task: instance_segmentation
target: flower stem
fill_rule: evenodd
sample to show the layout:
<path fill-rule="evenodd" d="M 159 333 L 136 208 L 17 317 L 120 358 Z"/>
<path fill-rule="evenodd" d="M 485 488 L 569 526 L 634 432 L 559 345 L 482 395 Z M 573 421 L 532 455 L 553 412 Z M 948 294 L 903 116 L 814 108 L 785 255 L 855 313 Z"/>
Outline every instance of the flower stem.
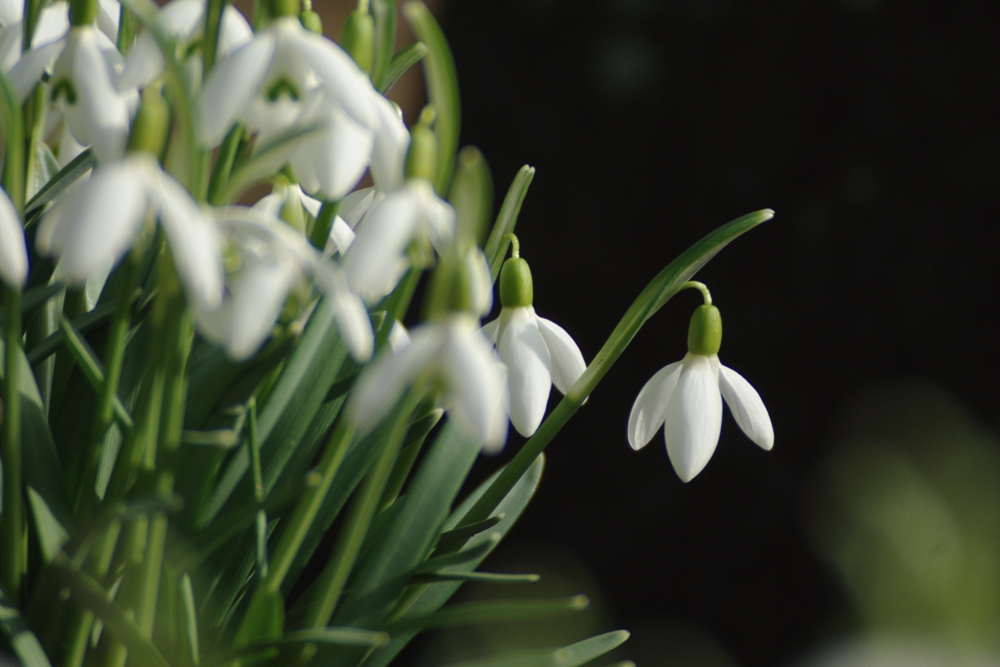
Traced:
<path fill-rule="evenodd" d="M 511 257 L 516 259 L 520 257 L 520 250 L 519 241 L 517 237 L 514 233 L 509 233 L 504 236 L 511 242 L 512 248 Z"/>
<path fill-rule="evenodd" d="M 222 15 L 228 0 L 208 0 L 204 23 L 203 54 L 203 74 L 207 75 L 214 65 L 216 60 Z"/>
<path fill-rule="evenodd" d="M 679 291 L 687 289 L 696 289 L 700 291 L 703 297 L 705 305 L 712 305 L 712 299 L 711 294 L 707 286 L 703 283 L 696 281 L 689 281 L 680 286 Z"/>
<path fill-rule="evenodd" d="M 18 375 L 21 340 L 21 294 L 19 289 L 5 289 L 4 387 L 2 412 L 3 430 L 0 446 L 0 457 L 3 463 L 3 512 L 0 527 L 0 581 L 14 605 L 19 603 L 21 578 L 23 572 L 25 545 L 24 541 L 21 433 L 21 401 Z"/>
<path fill-rule="evenodd" d="M 340 205 L 340 200 L 334 201 L 324 200 L 317 216 L 309 233 L 309 239 L 312 245 L 321 252 L 324 251 Z"/>

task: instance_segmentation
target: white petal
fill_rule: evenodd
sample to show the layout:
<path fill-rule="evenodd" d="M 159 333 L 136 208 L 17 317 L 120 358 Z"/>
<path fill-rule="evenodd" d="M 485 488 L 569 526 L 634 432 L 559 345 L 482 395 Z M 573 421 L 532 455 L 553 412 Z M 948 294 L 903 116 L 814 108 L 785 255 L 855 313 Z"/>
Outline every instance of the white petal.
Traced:
<path fill-rule="evenodd" d="M 2 0 L 0 3 L 0 25 L 8 26 L 14 23 L 18 23 L 22 21 L 23 15 L 24 3 L 17 0 Z"/>
<path fill-rule="evenodd" d="M 322 131 L 305 139 L 292 157 L 292 166 L 296 173 L 312 170 L 326 199 L 339 200 L 358 183 L 367 167 L 370 158 L 373 140 L 373 133 L 333 106 L 329 118 L 329 125 Z"/>
<path fill-rule="evenodd" d="M 346 289 L 331 293 L 336 309 L 336 320 L 342 336 L 355 361 L 362 363 L 369 360 L 374 350 L 374 335 L 368 313 L 364 303 L 361 299 Z"/>
<path fill-rule="evenodd" d="M 248 22 L 238 10 L 231 5 L 227 4 L 223 14 L 219 36 L 218 51 L 219 56 L 224 58 L 241 46 L 250 42 L 253 38 L 253 32 Z M 201 0 L 194 0 L 198 5 L 205 6 Z"/>
<path fill-rule="evenodd" d="M 22 104 L 40 80 L 46 69 L 53 63 L 63 50 L 65 46 L 65 41 L 57 41 L 25 53 L 9 72 L 8 77 Z"/>
<path fill-rule="evenodd" d="M 414 331 L 410 345 L 398 352 L 384 351 L 365 369 L 355 385 L 348 408 L 348 413 L 357 428 L 362 431 L 370 429 L 396 403 L 412 381 L 432 360 L 438 354 L 444 341 L 438 327 L 424 326 Z"/>
<path fill-rule="evenodd" d="M 142 33 L 136 41 L 126 60 L 125 68 L 119 82 L 119 86 L 121 90 L 138 87 L 144 88 L 159 76 L 165 70 L 165 62 L 155 37 L 147 30 Z"/>
<path fill-rule="evenodd" d="M 323 203 L 319 200 L 306 194 L 299 185 L 297 185 L 292 188 L 293 192 L 297 195 L 304 209 L 314 218 L 318 216 Z"/>
<path fill-rule="evenodd" d="M 227 345 L 227 351 L 236 361 L 248 358 L 256 352 L 272 330 L 293 285 L 303 277 L 301 271 L 295 263 L 279 254 L 270 261 L 256 262 L 239 273 L 232 286 L 233 297 L 231 302 L 230 315 L 231 321 Z"/>
<path fill-rule="evenodd" d="M 6 192 L 0 189 L 0 279 L 10 287 L 19 288 L 23 287 L 26 281 L 28 272 L 28 260 L 24 232 L 18 215 Z"/>
<path fill-rule="evenodd" d="M 549 320 L 538 317 L 538 327 L 547 346 L 552 360 L 551 366 L 553 383 L 561 393 L 566 394 L 586 369 L 586 363 L 578 346 L 569 334 L 560 326 Z"/>
<path fill-rule="evenodd" d="M 630 415 L 628 429 L 628 438 L 630 446 L 637 451 L 647 444 L 664 423 L 670 398 L 679 378 L 682 362 L 678 361 L 668 365 L 659 371 L 643 386 L 634 403 Z"/>
<path fill-rule="evenodd" d="M 14 25 L 6 24 L 0 24 L 0 67 L 5 73 L 9 72 L 20 59 L 22 55 L 22 40 L 23 32 L 21 23 L 18 20 Z"/>
<path fill-rule="evenodd" d="M 466 255 L 465 259 L 470 282 L 470 300 L 473 311 L 482 317 L 490 313 L 493 306 L 493 283 L 489 265 L 484 253 L 479 247 L 473 246 Z"/>
<path fill-rule="evenodd" d="M 203 145 L 210 147 L 220 143 L 235 121 L 246 109 L 261 83 L 274 54 L 276 46 L 274 36 L 264 32 L 220 62 L 213 68 L 202 90 L 202 95 L 198 105 L 198 120 L 199 138 Z"/>
<path fill-rule="evenodd" d="M 263 197 L 254 204 L 252 208 L 275 218 L 280 218 L 281 212 L 285 204 L 285 196 L 276 190 Z"/>
<path fill-rule="evenodd" d="M 435 194 L 431 185 L 428 181 L 421 179 L 414 179 L 406 184 L 406 189 L 412 193 L 419 207 L 420 217 L 424 224 L 424 231 L 438 252 L 442 252 L 454 236 L 456 215 L 453 207 Z"/>
<path fill-rule="evenodd" d="M 356 236 L 354 232 L 348 224 L 338 215 L 336 215 L 330 233 L 328 246 L 332 246 L 333 250 L 340 253 L 341 255 L 345 254 L 352 244 Z"/>
<path fill-rule="evenodd" d="M 721 393 L 737 423 L 746 435 L 755 443 L 767 451 L 772 449 L 774 440 L 773 427 L 767 411 L 758 393 L 746 379 L 732 369 L 720 364 L 719 369 L 719 382 Z"/>
<path fill-rule="evenodd" d="M 528 308 L 511 308 L 509 321 L 497 343 L 497 349 L 508 370 L 508 382 L 510 393 L 510 419 L 515 428 L 521 435 L 528 437 L 534 433 L 544 417 L 552 384 L 550 369 L 551 363 L 549 352 L 539 331 L 535 314 Z"/>
<path fill-rule="evenodd" d="M 345 196 L 342 200 L 338 210 L 338 214 L 353 230 L 357 228 L 358 224 L 365 215 L 371 208 L 379 194 L 374 188 L 369 187 L 357 190 Z"/>
<path fill-rule="evenodd" d="M 495 345 L 500 324 L 500 317 L 482 326 L 481 331 L 488 340 Z"/>
<path fill-rule="evenodd" d="M 223 290 L 223 272 L 219 234 L 213 223 L 205 218 L 198 206 L 185 189 L 168 175 L 157 170 L 151 192 L 161 219 L 161 223 L 169 241 L 174 261 L 189 297 L 202 309 L 211 310 L 221 305 Z"/>
<path fill-rule="evenodd" d="M 135 160 L 124 160 L 102 169 L 97 169 L 89 182 L 84 183 L 59 203 L 42 221 L 36 237 L 37 248 L 42 252 L 59 256 L 61 268 L 70 280 L 82 283 L 90 274 L 119 259 L 132 244 L 142 225 L 148 202 L 147 188 L 142 176 L 150 166 Z"/>
<path fill-rule="evenodd" d="M 396 107 L 390 102 L 380 95 L 374 95 L 374 107 L 379 123 L 375 138 L 374 148 L 371 160 L 371 175 L 378 188 L 384 190 L 391 190 L 400 187 L 404 180 L 405 160 L 410 141 L 410 136 Z"/>
<path fill-rule="evenodd" d="M 368 219 L 356 238 L 344 260 L 344 267 L 348 275 L 352 291 L 372 302 L 388 294 L 395 285 L 399 266 L 407 246 L 413 236 L 419 212 L 411 195 L 405 190 L 390 194 L 369 214 Z"/>
<path fill-rule="evenodd" d="M 398 352 L 410 345 L 411 341 L 408 333 L 405 327 L 396 319 L 392 325 L 388 338 L 388 343 L 393 352 Z"/>
<path fill-rule="evenodd" d="M 491 448 L 501 445 L 497 440 L 500 434 L 498 424 L 503 418 L 503 386 L 490 345 L 475 327 L 474 320 L 467 331 L 464 324 L 451 325 L 451 334 L 442 353 L 441 368 L 448 381 L 450 399 L 455 404 L 449 413 L 459 427 Z"/>
<path fill-rule="evenodd" d="M 106 37 L 112 40 L 117 40 L 119 23 L 121 8 L 117 0 L 99 0 L 97 16 L 97 23 L 98 27 Z"/>
<path fill-rule="evenodd" d="M 722 403 L 717 372 L 707 356 L 688 354 L 684 359 L 678 381 L 668 403 L 665 424 L 665 433 L 667 452 L 675 470 L 682 481 L 687 482 L 694 478 L 708 463 L 717 446 L 721 429 Z"/>
<path fill-rule="evenodd" d="M 36 48 L 64 38 L 70 27 L 68 2 L 53 2 L 42 9 L 32 39 L 32 48 Z"/>

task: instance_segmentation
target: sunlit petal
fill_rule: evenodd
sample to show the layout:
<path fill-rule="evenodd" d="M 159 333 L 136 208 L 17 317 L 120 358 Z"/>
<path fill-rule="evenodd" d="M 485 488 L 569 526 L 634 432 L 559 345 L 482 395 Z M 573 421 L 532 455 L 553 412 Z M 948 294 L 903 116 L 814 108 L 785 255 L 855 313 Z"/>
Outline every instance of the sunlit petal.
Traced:
<path fill-rule="evenodd" d="M 497 349 L 508 369 L 508 383 L 510 391 L 510 419 L 516 430 L 522 435 L 527 437 L 533 434 L 543 419 L 552 385 L 550 355 L 537 325 L 537 318 L 530 308 L 513 308 L 509 310 L 510 318 L 497 343 Z"/>
<path fill-rule="evenodd" d="M 721 393 L 735 420 L 746 435 L 755 443 L 766 450 L 772 449 L 774 440 L 773 427 L 768 413 L 759 394 L 746 379 L 732 369 L 719 364 L 719 382 Z"/>
<path fill-rule="evenodd" d="M 647 445 L 663 424 L 666 418 L 668 404 L 679 379 L 682 362 L 675 362 L 658 371 L 644 386 L 638 395 L 631 410 L 628 427 L 628 438 L 630 446 L 636 451 Z"/>
<path fill-rule="evenodd" d="M 0 279 L 9 286 L 19 288 L 23 287 L 26 281 L 28 272 L 28 260 L 24 234 L 20 220 L 12 203 L 4 191 L 0 189 Z"/>
<path fill-rule="evenodd" d="M 269 34 L 260 34 L 251 42 L 235 51 L 213 68 L 204 85 L 198 109 L 198 121 L 199 138 L 204 146 L 214 146 L 220 143 L 235 121 L 247 107 L 261 83 L 276 49 L 275 38 Z"/>
<path fill-rule="evenodd" d="M 548 348 L 552 362 L 551 366 L 553 383 L 560 392 L 566 394 L 586 369 L 586 363 L 581 351 L 573 339 L 562 327 L 547 319 L 538 317 L 538 328 Z"/>
<path fill-rule="evenodd" d="M 682 481 L 687 482 L 694 478 L 708 463 L 718 443 L 721 428 L 722 410 L 722 401 L 717 373 L 707 356 L 689 354 L 683 360 L 679 378 L 668 402 L 665 424 L 665 433 L 667 452 L 675 470 Z"/>

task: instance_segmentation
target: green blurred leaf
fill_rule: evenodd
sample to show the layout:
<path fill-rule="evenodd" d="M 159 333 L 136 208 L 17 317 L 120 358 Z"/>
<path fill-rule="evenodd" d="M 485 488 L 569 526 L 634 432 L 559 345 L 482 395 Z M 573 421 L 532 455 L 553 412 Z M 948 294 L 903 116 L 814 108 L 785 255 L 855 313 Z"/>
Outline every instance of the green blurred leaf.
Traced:
<path fill-rule="evenodd" d="M 396 79 L 389 80 L 389 75 L 394 61 L 393 52 L 395 45 L 397 29 L 397 13 L 395 0 L 371 0 L 369 7 L 375 23 L 373 52 L 372 77 L 373 86 L 384 94 Z"/>
<path fill-rule="evenodd" d="M 246 613 L 245 619 L 233 640 L 233 647 L 238 648 L 245 648 L 255 644 L 272 643 L 281 638 L 284 625 L 284 602 L 280 594 L 263 587 L 257 587 Z"/>
<path fill-rule="evenodd" d="M 383 94 L 387 93 L 403 74 L 411 67 L 422 60 L 430 50 L 422 42 L 416 42 L 401 50 L 393 56 L 385 73 L 378 87 Z"/>
<path fill-rule="evenodd" d="M 580 667 L 616 648 L 629 638 L 628 631 L 615 631 L 584 640 L 562 648 L 551 650 L 537 650 L 521 651 L 451 664 L 446 667 Z M 623 661 L 609 667 L 636 667 L 631 661 Z"/>
<path fill-rule="evenodd" d="M 534 583 L 541 578 L 536 574 L 509 574 L 501 573 L 452 571 L 446 569 L 430 573 L 417 575 L 412 578 L 411 582 L 424 584 L 451 581 L 471 581 L 481 583 L 509 584 L 518 583 Z"/>
<path fill-rule="evenodd" d="M 11 647 L 24 667 L 52 667 L 40 643 L 37 638 L 27 625 L 16 605 L 11 603 L 2 588 L 0 588 L 0 629 L 8 638 Z"/>
<path fill-rule="evenodd" d="M 420 41 L 428 47 L 429 51 L 423 62 L 428 92 L 428 100 L 437 115 L 434 130 L 438 144 L 438 155 L 437 174 L 433 184 L 439 194 L 447 193 L 450 184 L 458 145 L 461 121 L 460 101 L 457 76 L 453 57 L 443 32 L 427 7 L 420 1 L 411 1 L 404 5 L 403 13 Z"/>
<path fill-rule="evenodd" d="M 492 216 L 493 209 L 494 187 L 491 173 L 488 165 L 480 150 L 473 146 L 466 146 L 460 151 L 457 161 L 457 168 L 448 197 L 456 212 L 458 237 L 474 241 L 478 246 L 485 232 L 486 220 Z"/>
<path fill-rule="evenodd" d="M 471 562 L 480 562 L 499 542 L 501 537 L 499 533 L 493 532 L 488 535 L 486 540 L 460 551 L 442 554 L 428 559 L 417 567 L 414 572 L 419 574 L 435 572 L 444 568 L 460 565 Z"/>
<path fill-rule="evenodd" d="M 95 165 L 96 161 L 91 148 L 87 148 L 65 166 L 34 195 L 27 203 L 25 207 L 25 213 L 26 227 L 32 223 L 39 217 L 45 206 L 81 178 Z"/>
<path fill-rule="evenodd" d="M 444 532 L 439 537 L 436 546 L 440 547 L 449 545 L 458 542 L 464 542 L 474 535 L 489 529 L 502 521 L 506 517 L 501 513 L 479 522 Z"/>
<path fill-rule="evenodd" d="M 424 616 L 411 616 L 389 624 L 386 629 L 391 633 L 414 629 L 442 628 L 497 623 L 519 622 L 544 618 L 582 611 L 590 605 L 588 600 L 583 594 L 566 598 L 539 600 L 497 600 L 456 604 Z"/>
<path fill-rule="evenodd" d="M 504 516 L 503 520 L 495 524 L 494 532 L 506 535 L 530 501 L 536 491 L 544 469 L 544 456 L 539 456 L 533 464 L 498 506 L 498 516 Z M 411 587 L 393 612 L 392 619 L 407 619 L 429 614 L 440 608 L 458 589 L 462 582 L 443 582 L 424 586 Z M 386 667 L 418 632 L 414 630 L 392 633 L 390 643 L 366 659 L 366 667 Z M 453 529 L 499 474 L 499 471 L 481 485 L 453 511 L 445 523 L 444 528 Z M 488 533 L 480 532 L 467 541 L 469 548 L 489 539 Z M 452 568 L 456 571 L 473 571 L 480 563 L 472 562 Z"/>
<path fill-rule="evenodd" d="M 520 212 L 521 207 L 535 173 L 535 168 L 525 164 L 519 170 L 512 182 L 502 204 L 496 220 L 484 248 L 484 252 L 489 262 L 494 283 L 501 269 L 510 241 L 506 235 L 513 232 Z"/>
<path fill-rule="evenodd" d="M 50 562 L 69 539 L 69 533 L 59 522 L 55 517 L 40 494 L 34 488 L 28 487 L 27 493 L 44 562 Z"/>
<path fill-rule="evenodd" d="M 189 574 L 185 573 L 181 576 L 180 583 L 181 611 L 184 630 L 192 664 L 197 665 L 200 657 L 197 611 L 191 580 Z"/>
<path fill-rule="evenodd" d="M 115 303 L 100 304 L 92 310 L 72 320 L 73 328 L 80 334 L 86 333 L 103 324 L 109 320 L 115 309 Z M 32 366 L 36 365 L 61 348 L 65 340 L 64 331 L 59 329 L 27 351 L 27 359 Z"/>

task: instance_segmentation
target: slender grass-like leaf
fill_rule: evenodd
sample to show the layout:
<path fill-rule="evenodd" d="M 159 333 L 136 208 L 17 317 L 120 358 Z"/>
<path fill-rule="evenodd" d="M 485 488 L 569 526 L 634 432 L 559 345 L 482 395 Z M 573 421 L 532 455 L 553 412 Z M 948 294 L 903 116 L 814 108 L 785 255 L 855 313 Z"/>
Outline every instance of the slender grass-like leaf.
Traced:
<path fill-rule="evenodd" d="M 540 576 L 536 574 L 516 574 L 494 573 L 474 571 L 470 572 L 443 570 L 431 573 L 416 575 L 411 579 L 412 583 L 421 583 L 425 584 L 451 581 L 504 584 L 525 583 L 533 583 L 539 580 Z"/>
<path fill-rule="evenodd" d="M 535 600 L 498 600 L 457 604 L 439 610 L 425 616 L 412 616 L 389 624 L 387 630 L 391 633 L 402 630 L 458 627 L 484 624 L 518 622 L 540 619 L 583 611 L 589 606 L 589 601 L 583 594 L 566 598 Z"/>
<path fill-rule="evenodd" d="M 69 320 L 60 315 L 59 324 L 64 336 L 65 343 L 90 384 L 100 394 L 105 380 L 104 370 L 101 363 L 93 351 Z M 115 420 L 122 429 L 131 429 L 134 425 L 131 417 L 119 398 L 115 395 L 112 399 L 114 416 Z"/>
<path fill-rule="evenodd" d="M 284 602 L 280 593 L 271 590 L 266 587 L 258 587 L 254 593 L 249 606 L 246 612 L 246 616 L 233 640 L 233 647 L 238 648 L 245 648 L 257 643 L 273 643 L 281 637 L 284 625 Z"/>
<path fill-rule="evenodd" d="M 446 568 L 472 562 L 480 562 L 499 542 L 502 536 L 498 533 L 494 532 L 488 535 L 486 539 L 475 545 L 461 551 L 446 553 L 426 560 L 413 571 L 417 574 L 422 574 L 434 572 Z"/>
<path fill-rule="evenodd" d="M 12 604 L 4 591 L 0 587 L 0 629 L 8 639 L 10 646 L 24 667 L 52 667 L 50 662 L 38 639 L 28 626 L 16 605 Z"/>
<path fill-rule="evenodd" d="M 113 314 L 115 310 L 115 303 L 100 304 L 92 310 L 72 320 L 73 329 L 79 334 L 83 334 L 105 323 Z M 37 365 L 62 347 L 65 341 L 65 336 L 63 330 L 59 329 L 26 352 L 27 360 L 33 366 Z"/>
<path fill-rule="evenodd" d="M 457 74 L 452 53 L 443 32 L 431 13 L 421 1 L 410 1 L 402 7 L 404 15 L 420 41 L 426 45 L 429 51 L 423 62 L 429 101 L 436 114 L 434 130 L 438 142 L 437 173 L 433 183 L 437 192 L 444 195 L 449 189 L 458 146 L 461 121 L 461 113 Z"/>
<path fill-rule="evenodd" d="M 57 520 L 41 495 L 32 487 L 27 488 L 28 503 L 31 509 L 37 536 L 42 553 L 42 557 L 45 562 L 50 562 L 66 543 L 70 537 L 65 527 Z"/>
<path fill-rule="evenodd" d="M 22 295 L 21 300 L 21 311 L 26 315 L 43 304 L 51 298 L 61 293 L 65 289 L 65 285 L 61 283 L 53 283 L 27 289 Z M 2 314 L 0 314 L 0 321 L 2 321 Z"/>
<path fill-rule="evenodd" d="M 410 587 L 393 611 L 391 619 L 404 619 L 430 614 L 438 609 L 458 590 L 462 582 L 455 581 Z M 493 531 L 505 536 L 528 504 L 536 491 L 544 469 L 544 455 L 538 457 L 533 465 L 498 506 L 498 515 L 505 517 L 493 527 Z M 366 667 L 386 667 L 416 634 L 416 630 L 392 633 L 390 642 L 366 659 Z M 498 472 L 481 485 L 453 511 L 445 523 L 444 528 L 452 530 L 500 473 Z M 480 530 L 468 540 L 468 546 L 472 547 L 489 537 Z M 455 571 L 473 571 L 480 563 L 470 562 L 451 569 Z"/>
<path fill-rule="evenodd" d="M 382 80 L 379 85 L 379 89 L 383 94 L 387 93 L 403 74 L 404 74 L 414 65 L 419 62 L 428 54 L 429 50 L 426 45 L 420 42 L 416 42 L 401 50 L 393 56 Z"/>
<path fill-rule="evenodd" d="M 87 148 L 71 161 L 57 173 L 27 202 L 25 214 L 26 226 L 35 222 L 46 205 L 61 194 L 94 167 L 96 161 L 91 148 Z"/>
<path fill-rule="evenodd" d="M 446 667 L 581 667 L 621 645 L 629 636 L 628 631 L 615 631 L 584 640 L 558 649 L 518 651 L 494 656 L 451 664 Z M 618 662 L 610 667 L 636 667 L 631 661 Z"/>
<path fill-rule="evenodd" d="M 500 513 L 482 521 L 455 529 L 443 532 L 439 537 L 436 546 L 441 547 L 457 542 L 463 543 L 473 536 L 491 528 L 501 522 L 505 517 L 504 513 Z"/>
<path fill-rule="evenodd" d="M 199 431 L 185 430 L 182 434 L 182 443 L 192 445 L 218 447 L 224 449 L 231 449 L 240 443 L 239 435 L 234 429 L 218 429 L 209 431 Z"/>
<path fill-rule="evenodd" d="M 396 0 L 371 0 L 369 7 L 374 20 L 374 38 L 373 59 L 371 76 L 373 84 L 380 92 L 385 93 L 391 85 L 386 83 L 393 59 L 397 30 L 397 19 Z"/>
<path fill-rule="evenodd" d="M 192 664 L 198 665 L 200 660 L 199 637 L 198 629 L 197 610 L 190 576 L 185 572 L 181 577 L 180 584 L 181 611 L 185 634 Z"/>
<path fill-rule="evenodd" d="M 337 646 L 375 647 L 386 643 L 389 638 L 386 633 L 350 627 L 330 627 L 326 628 L 285 632 L 279 640 L 256 642 L 243 649 L 223 654 L 206 663 L 206 667 L 214 667 L 235 660 L 244 661 L 247 657 L 251 658 L 261 653 L 275 655 L 275 650 L 301 644 L 315 644 Z"/>
<path fill-rule="evenodd" d="M 489 262 L 494 283 L 500 272 L 510 241 L 506 235 L 513 232 L 524 200 L 535 173 L 535 168 L 524 164 L 515 176 L 508 190 L 490 234 L 484 247 L 484 252 Z"/>

